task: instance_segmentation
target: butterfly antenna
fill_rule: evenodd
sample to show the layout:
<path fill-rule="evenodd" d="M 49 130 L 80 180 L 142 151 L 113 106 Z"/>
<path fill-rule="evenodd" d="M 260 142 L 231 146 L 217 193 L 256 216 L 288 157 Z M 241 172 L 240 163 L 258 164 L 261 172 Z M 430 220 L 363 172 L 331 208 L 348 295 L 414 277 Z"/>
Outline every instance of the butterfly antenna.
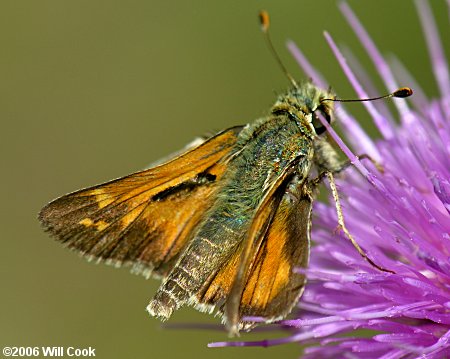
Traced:
<path fill-rule="evenodd" d="M 322 99 L 320 102 L 322 103 L 326 101 L 341 102 L 355 102 L 372 101 L 382 99 L 395 97 L 398 98 L 405 98 L 410 96 L 413 94 L 413 90 L 411 88 L 407 87 L 402 87 L 391 93 L 386 95 L 377 97 L 360 99 L 336 99 L 338 98 L 332 99 Z"/>
<path fill-rule="evenodd" d="M 270 20 L 268 12 L 263 10 L 259 14 L 259 18 L 261 26 L 261 29 L 264 35 L 265 39 L 270 51 L 280 67 L 285 75 L 295 88 L 299 88 L 297 83 L 292 76 L 287 70 L 272 43 L 269 31 Z"/>

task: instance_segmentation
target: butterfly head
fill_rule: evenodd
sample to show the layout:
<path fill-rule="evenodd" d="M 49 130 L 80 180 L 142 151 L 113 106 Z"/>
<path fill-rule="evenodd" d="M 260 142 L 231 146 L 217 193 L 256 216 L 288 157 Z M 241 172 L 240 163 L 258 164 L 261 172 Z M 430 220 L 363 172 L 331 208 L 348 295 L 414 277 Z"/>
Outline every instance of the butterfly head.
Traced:
<path fill-rule="evenodd" d="M 272 109 L 272 114 L 276 115 L 283 114 L 287 115 L 299 123 L 300 126 L 305 133 L 313 137 L 323 134 L 325 132 L 325 128 L 320 121 L 318 116 L 323 116 L 329 124 L 333 118 L 334 105 L 333 101 L 323 101 L 323 100 L 336 98 L 333 93 L 320 88 L 314 85 L 310 82 L 306 82 L 292 88 L 285 94 L 280 96 Z"/>

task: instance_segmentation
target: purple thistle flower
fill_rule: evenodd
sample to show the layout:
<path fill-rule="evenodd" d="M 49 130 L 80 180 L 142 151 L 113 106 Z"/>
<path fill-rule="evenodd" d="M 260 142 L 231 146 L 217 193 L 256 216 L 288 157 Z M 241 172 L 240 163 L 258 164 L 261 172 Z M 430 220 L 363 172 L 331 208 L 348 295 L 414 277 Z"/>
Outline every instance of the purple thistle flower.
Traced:
<path fill-rule="evenodd" d="M 304 358 L 445 358 L 450 358 L 450 78 L 447 64 L 428 3 L 418 0 L 416 4 L 427 41 L 434 72 L 441 94 L 441 99 L 429 100 L 398 60 L 388 63 L 381 55 L 369 36 L 347 4 L 342 2 L 340 8 L 374 63 L 389 92 L 399 88 L 399 80 L 414 87 L 415 94 L 410 101 L 393 100 L 400 116 L 400 125 L 397 125 L 383 102 L 364 102 L 383 138 L 377 141 L 370 139 L 343 106 L 338 106 L 336 116 L 355 152 L 368 154 L 382 163 L 384 170 L 381 174 L 370 161 L 360 162 L 332 130 L 330 134 L 355 166 L 337 181 L 343 211 L 348 229 L 371 259 L 380 266 L 393 270 L 394 274 L 379 271 L 359 256 L 349 241 L 341 232 L 330 238 L 330 234 L 338 225 L 333 201 L 328 204 L 316 203 L 312 237 L 316 245 L 312 248 L 310 266 L 305 271 L 309 282 L 299 303 L 298 319 L 281 321 L 281 325 L 290 331 L 290 337 L 254 342 L 213 343 L 213 346 L 267 346 L 293 342 L 311 345 L 304 351 Z M 354 74 L 329 34 L 324 34 L 349 80 L 360 98 L 368 97 L 365 90 L 373 88 L 367 75 L 355 64 L 360 73 Z M 327 87 L 327 84 L 293 43 L 289 43 L 290 50 L 308 75 L 318 86 Z M 357 329 L 366 329 L 363 333 L 350 334 Z"/>

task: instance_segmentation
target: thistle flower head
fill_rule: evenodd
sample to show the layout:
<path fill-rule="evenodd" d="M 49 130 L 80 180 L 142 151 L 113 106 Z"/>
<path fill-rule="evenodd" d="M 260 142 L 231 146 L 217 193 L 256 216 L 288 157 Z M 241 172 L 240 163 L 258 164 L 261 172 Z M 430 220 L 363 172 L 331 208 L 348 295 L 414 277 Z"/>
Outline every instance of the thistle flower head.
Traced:
<path fill-rule="evenodd" d="M 336 116 L 356 154 L 368 154 L 383 165 L 382 173 L 369 161 L 360 162 L 338 137 L 334 138 L 356 166 L 337 181 L 346 225 L 366 254 L 377 264 L 396 273 L 381 272 L 360 257 L 346 237 L 338 232 L 332 237 L 337 225 L 336 211 L 333 203 L 315 203 L 312 237 L 316 245 L 312 247 L 309 269 L 304 270 L 308 278 L 308 285 L 298 304 L 297 319 L 282 321 L 282 326 L 290 331 L 287 337 L 261 342 L 221 343 L 229 345 L 272 345 L 293 342 L 310 345 L 304 352 L 304 358 L 417 358 L 450 358 L 450 76 L 438 35 L 427 1 L 416 1 L 441 98 L 429 100 L 409 73 L 397 60 L 389 62 L 384 59 L 363 27 L 345 2 L 339 6 L 360 39 L 389 91 L 399 88 L 399 80 L 415 89 L 415 94 L 410 101 L 393 100 L 400 117 L 400 125 L 396 123 L 383 101 L 364 103 L 381 135 L 380 140 L 372 140 L 343 106 L 338 106 Z M 366 98 L 373 88 L 370 80 L 357 64 L 352 68 L 347 64 L 352 62 L 352 54 L 342 55 L 329 34 L 326 39 L 360 98 Z M 289 48 L 300 64 L 317 85 L 326 88 L 327 84 L 293 43 L 289 43 Z M 354 334 L 355 329 L 365 329 Z"/>

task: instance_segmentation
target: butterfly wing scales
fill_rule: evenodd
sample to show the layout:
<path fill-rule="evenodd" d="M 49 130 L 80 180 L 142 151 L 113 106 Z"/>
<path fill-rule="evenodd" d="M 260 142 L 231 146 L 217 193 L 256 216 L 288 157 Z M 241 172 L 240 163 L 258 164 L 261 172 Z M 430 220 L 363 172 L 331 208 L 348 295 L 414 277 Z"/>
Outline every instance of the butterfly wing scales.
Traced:
<path fill-rule="evenodd" d="M 239 324 L 239 328 L 250 328 L 253 323 L 244 323 L 241 318 L 254 316 L 263 318 L 268 322 L 283 318 L 290 312 L 303 291 L 305 283 L 305 278 L 303 274 L 297 273 L 295 269 L 306 267 L 309 260 L 310 230 L 310 223 L 312 204 L 312 197 L 306 181 L 297 183 L 293 182 L 287 186 L 277 183 L 273 185 L 273 193 L 269 195 L 254 221 L 256 225 L 252 227 L 251 233 L 256 233 L 255 237 L 249 240 L 252 245 L 247 259 L 243 258 L 244 242 L 239 250 L 233 253 L 229 260 L 215 275 L 213 279 L 204 288 L 199 299 L 200 303 L 211 305 L 226 302 L 224 309 L 227 324 L 231 332 L 238 328 L 233 328 L 235 314 Z M 246 273 L 241 283 L 238 272 L 244 265 Z M 288 188 L 286 193 L 279 191 Z"/>
<path fill-rule="evenodd" d="M 162 165 L 99 185 L 72 193 L 59 198 L 50 203 L 41 210 L 39 217 L 45 229 L 62 242 L 92 259 L 103 260 L 116 265 L 133 264 L 135 271 L 163 275 L 168 271 L 188 239 L 189 235 L 200 219 L 201 213 L 209 206 L 211 197 L 217 187 L 217 184 L 226 168 L 225 161 L 231 154 L 241 127 L 236 127 L 222 132 L 189 151 Z"/>
<path fill-rule="evenodd" d="M 240 317 L 247 316 L 259 316 L 271 321 L 283 318 L 288 314 L 303 291 L 305 283 L 304 275 L 296 272 L 296 268 L 305 268 L 309 260 L 310 235 L 311 221 L 312 198 L 304 184 L 296 189 L 296 194 L 290 193 L 284 196 L 278 207 L 268 230 L 251 268 L 241 300 L 240 309 Z"/>

